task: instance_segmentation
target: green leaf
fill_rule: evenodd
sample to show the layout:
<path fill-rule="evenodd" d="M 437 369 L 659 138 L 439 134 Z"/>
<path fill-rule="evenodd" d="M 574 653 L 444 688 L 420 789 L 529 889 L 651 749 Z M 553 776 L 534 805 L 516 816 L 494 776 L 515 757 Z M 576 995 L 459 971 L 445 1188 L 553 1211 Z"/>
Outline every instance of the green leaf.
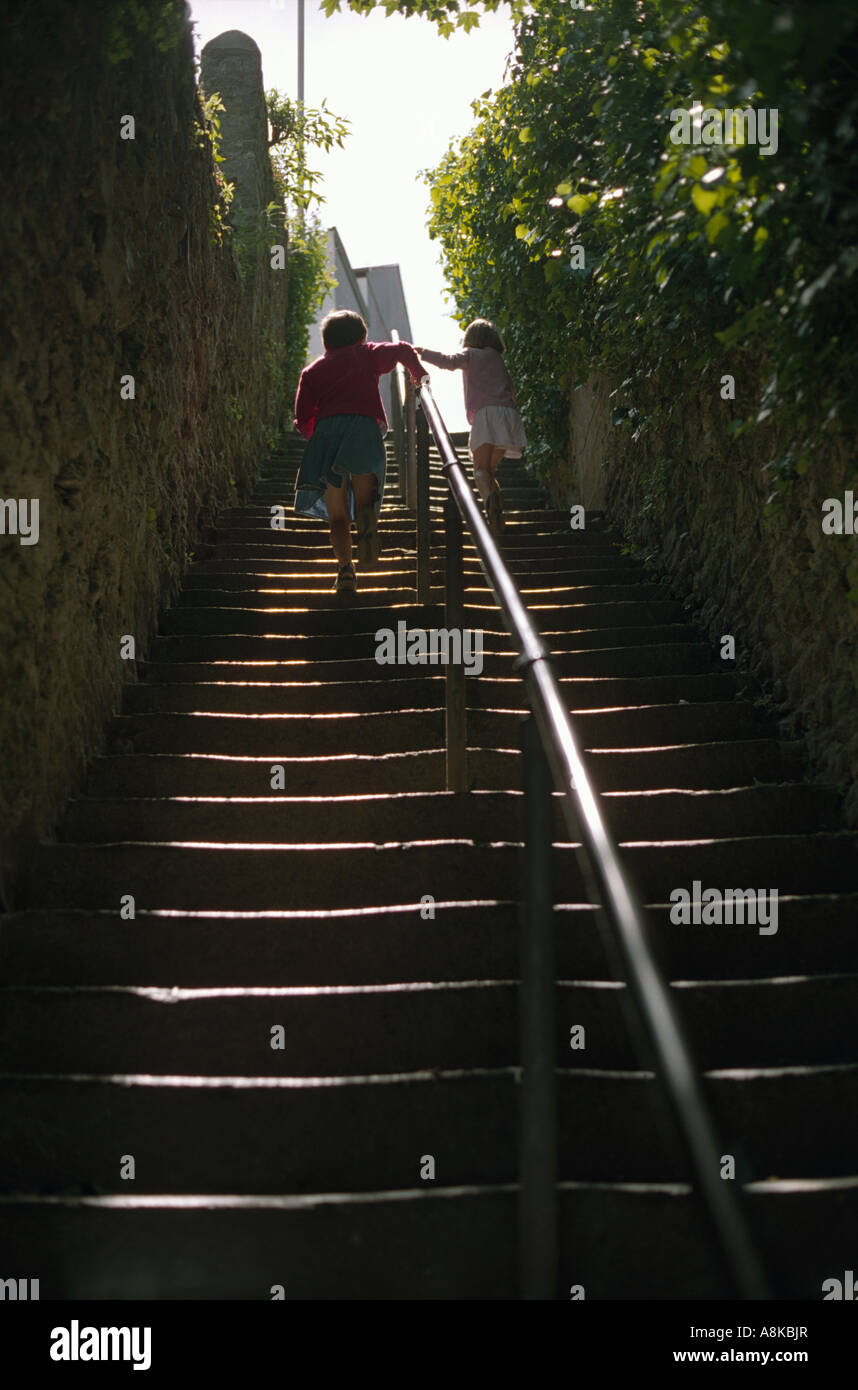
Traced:
<path fill-rule="evenodd" d="M 691 190 L 691 198 L 694 205 L 701 214 L 706 215 L 716 206 L 719 200 L 719 195 L 714 192 L 709 192 L 703 188 L 700 184 L 695 184 Z"/>
<path fill-rule="evenodd" d="M 708 220 L 705 227 L 707 238 L 710 243 L 714 242 L 722 231 L 730 225 L 730 218 L 722 211 L 717 211 L 715 215 Z"/>

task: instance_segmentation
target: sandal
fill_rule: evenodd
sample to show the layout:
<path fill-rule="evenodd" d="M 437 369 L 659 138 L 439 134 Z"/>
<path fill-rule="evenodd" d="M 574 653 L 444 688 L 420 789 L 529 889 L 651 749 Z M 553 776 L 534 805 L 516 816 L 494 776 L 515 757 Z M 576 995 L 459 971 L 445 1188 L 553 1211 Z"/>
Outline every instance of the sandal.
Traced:
<path fill-rule="evenodd" d="M 486 507 L 489 527 L 493 536 L 499 537 L 504 529 L 504 522 L 500 489 L 493 489 L 490 493 Z"/>
<path fill-rule="evenodd" d="M 356 516 L 358 555 L 359 562 L 362 568 L 373 568 L 378 562 L 380 551 L 378 531 L 378 519 L 373 505 L 357 509 Z"/>
<path fill-rule="evenodd" d="M 354 567 L 352 562 L 347 562 L 340 566 L 335 583 L 332 587 L 332 591 L 338 594 L 343 593 L 351 593 L 355 592 L 356 586 L 356 576 Z"/>

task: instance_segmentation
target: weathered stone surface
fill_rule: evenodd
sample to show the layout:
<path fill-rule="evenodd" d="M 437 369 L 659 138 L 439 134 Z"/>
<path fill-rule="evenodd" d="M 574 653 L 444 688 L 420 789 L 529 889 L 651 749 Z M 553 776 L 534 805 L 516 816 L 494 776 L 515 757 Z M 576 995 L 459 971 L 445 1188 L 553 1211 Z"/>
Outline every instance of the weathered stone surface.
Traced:
<path fill-rule="evenodd" d="M 849 823 L 858 825 L 858 604 L 848 596 L 858 588 L 858 535 L 826 535 L 821 530 L 823 500 L 843 496 L 854 475 L 854 454 L 841 439 L 819 452 L 782 506 L 766 505 L 774 475 L 762 465 L 784 453 L 791 442 L 766 426 L 737 441 L 728 426 L 748 405 L 721 400 L 719 370 L 706 390 L 677 378 L 653 386 L 653 399 L 639 402 L 645 412 L 653 403 L 675 403 L 672 418 L 633 441 L 628 424 L 612 428 L 608 388 L 573 394 L 570 462 L 550 480 L 554 501 L 561 506 L 581 501 L 602 469 L 604 506 L 656 571 L 668 579 L 676 598 L 689 599 L 716 646 L 724 633 L 736 636 L 737 665 L 753 671 L 781 710 L 786 732 L 805 737 L 812 764 L 820 777 L 844 785 Z M 750 360 L 731 367 L 745 396 L 758 396 L 760 365 Z"/>
<path fill-rule="evenodd" d="M 233 251 L 211 237 L 214 179 L 210 154 L 198 140 L 199 107 L 187 13 L 177 2 L 181 40 L 167 47 L 123 18 L 120 39 L 131 47 L 126 57 L 117 48 L 116 7 L 35 0 L 8 27 L 0 58 L 5 194 L 0 243 L 4 272 L 0 285 L 0 498 L 39 498 L 39 543 L 24 546 L 15 535 L 0 534 L 0 743 L 4 762 L 0 790 L 0 872 L 8 898 L 15 864 L 73 791 L 135 664 L 120 660 L 120 636 L 135 635 L 138 657 L 146 652 L 160 610 L 175 592 L 187 558 L 219 506 L 254 480 L 279 419 L 273 373 L 285 310 L 285 271 L 242 286 Z M 135 116 L 135 140 L 120 139 L 121 117 Z M 121 377 L 135 376 L 135 400 L 120 399 Z M 268 196 L 262 175 L 251 196 Z M 257 111 L 263 94 L 257 70 Z"/>
<path fill-rule="evenodd" d="M 218 93 L 225 108 L 219 115 L 221 129 L 223 162 L 220 167 L 225 179 L 234 184 L 234 197 L 228 220 L 250 243 L 245 253 L 248 293 L 254 321 L 271 274 L 271 246 L 278 239 L 272 234 L 265 236 L 265 210 L 275 195 L 271 164 L 267 153 L 268 129 L 260 51 L 252 38 L 236 29 L 216 36 L 201 50 L 200 85 L 207 96 Z"/>

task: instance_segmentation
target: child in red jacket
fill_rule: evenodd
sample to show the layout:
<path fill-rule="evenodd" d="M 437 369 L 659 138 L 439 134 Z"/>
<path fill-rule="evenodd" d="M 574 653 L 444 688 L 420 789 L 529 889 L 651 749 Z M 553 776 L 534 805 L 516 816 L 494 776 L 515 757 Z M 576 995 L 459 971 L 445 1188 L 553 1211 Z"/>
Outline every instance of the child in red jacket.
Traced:
<path fill-rule="evenodd" d="M 357 585 L 352 555 L 350 518 L 357 520 L 359 564 L 371 568 L 378 560 L 378 518 L 383 498 L 386 463 L 383 436 L 388 424 L 379 392 L 378 379 L 402 362 L 417 383 L 427 375 L 411 345 L 405 342 L 367 343 L 367 325 L 360 315 L 348 309 L 328 313 L 321 326 L 325 354 L 303 369 L 295 401 L 295 428 L 308 439 L 296 482 L 295 510 L 304 515 L 321 517 L 330 521 L 332 545 L 340 567 L 333 590 L 352 593 Z"/>

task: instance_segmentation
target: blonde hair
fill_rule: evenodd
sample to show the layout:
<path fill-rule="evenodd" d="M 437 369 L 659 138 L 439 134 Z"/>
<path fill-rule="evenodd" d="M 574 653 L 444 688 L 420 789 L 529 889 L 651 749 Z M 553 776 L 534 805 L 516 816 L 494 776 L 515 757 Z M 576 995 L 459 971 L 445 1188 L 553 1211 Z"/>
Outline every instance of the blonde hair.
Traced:
<path fill-rule="evenodd" d="M 485 319 L 479 318 L 471 322 L 466 329 L 463 342 L 465 347 L 482 348 L 491 347 L 503 354 L 504 345 L 499 333 L 491 322 Z"/>

